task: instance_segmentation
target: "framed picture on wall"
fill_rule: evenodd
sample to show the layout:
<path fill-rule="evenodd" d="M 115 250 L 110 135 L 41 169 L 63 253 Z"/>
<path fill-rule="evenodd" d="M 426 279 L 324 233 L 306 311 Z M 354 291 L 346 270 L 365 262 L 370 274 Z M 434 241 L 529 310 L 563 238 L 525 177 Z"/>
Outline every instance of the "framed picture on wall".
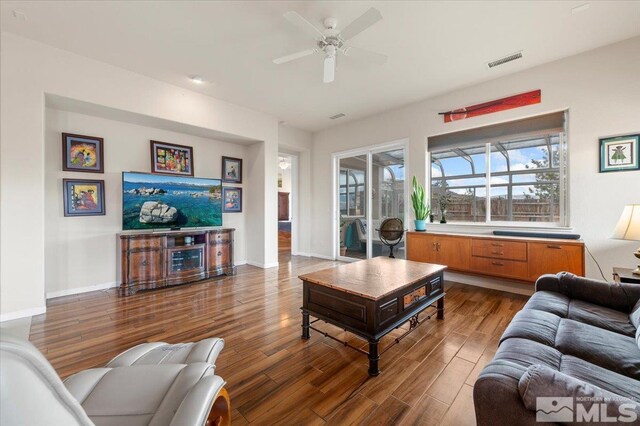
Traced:
<path fill-rule="evenodd" d="M 222 181 L 229 183 L 242 183 L 242 159 L 222 156 Z"/>
<path fill-rule="evenodd" d="M 640 134 L 603 138 L 599 139 L 600 145 L 600 172 L 624 171 L 633 170 L 640 170 L 640 163 L 638 150 L 640 146 Z"/>
<path fill-rule="evenodd" d="M 242 188 L 236 187 L 223 187 L 222 190 L 223 208 L 223 212 L 227 213 L 242 212 Z"/>
<path fill-rule="evenodd" d="M 104 168 L 103 159 L 104 155 L 103 138 L 67 133 L 62 133 L 62 153 L 63 171 L 74 171 L 100 173 L 104 173 Z"/>
<path fill-rule="evenodd" d="M 194 176 L 193 157 L 193 147 L 186 146 L 151 140 L 151 155 L 152 173 L 190 176 Z"/>
<path fill-rule="evenodd" d="M 86 216 L 105 215 L 105 207 L 104 180 L 68 179 L 63 179 L 63 191 L 64 213 L 64 217 L 77 216 Z"/>

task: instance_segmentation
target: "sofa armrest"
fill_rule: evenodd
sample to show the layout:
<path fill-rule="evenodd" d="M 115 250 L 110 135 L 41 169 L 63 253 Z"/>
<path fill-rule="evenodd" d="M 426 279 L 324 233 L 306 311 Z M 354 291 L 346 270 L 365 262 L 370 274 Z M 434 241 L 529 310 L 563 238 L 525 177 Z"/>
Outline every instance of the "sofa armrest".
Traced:
<path fill-rule="evenodd" d="M 549 291 L 563 294 L 572 299 L 577 299 L 627 313 L 629 314 L 640 298 L 640 286 L 623 283 L 613 283 L 581 277 L 567 272 L 562 272 L 555 275 L 542 275 L 536 282 L 536 291 Z"/>
<path fill-rule="evenodd" d="M 170 424 L 172 426 L 199 426 L 205 424 L 207 420 L 214 420 L 215 424 L 222 426 L 230 426 L 231 422 L 230 415 L 230 410 L 229 395 L 224 387 L 225 381 L 219 376 L 212 375 L 201 378 L 197 384 L 192 388 L 181 403 Z M 217 423 L 215 423 L 217 419 L 221 420 Z"/>
<path fill-rule="evenodd" d="M 473 396 L 477 426 L 511 426 L 515 425 L 526 426 L 533 426 L 537 425 L 535 413 L 528 410 L 523 403 L 518 390 L 518 384 L 522 375 L 526 371 L 526 367 L 504 360 L 493 360 L 482 371 L 473 387 Z"/>
<path fill-rule="evenodd" d="M 560 289 L 560 283 L 559 274 L 546 274 L 541 276 L 536 280 L 535 287 L 535 292 L 542 291 L 546 291 L 550 292 L 563 293 Z"/>

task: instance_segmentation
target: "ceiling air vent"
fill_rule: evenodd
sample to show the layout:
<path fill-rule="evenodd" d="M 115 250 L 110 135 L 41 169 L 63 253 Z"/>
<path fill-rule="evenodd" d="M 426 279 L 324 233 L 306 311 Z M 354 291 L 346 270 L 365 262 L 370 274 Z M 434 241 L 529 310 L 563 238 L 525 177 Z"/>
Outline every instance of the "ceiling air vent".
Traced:
<path fill-rule="evenodd" d="M 332 120 L 338 119 L 346 116 L 345 115 L 344 113 L 340 113 L 335 115 L 334 115 L 330 117 L 328 117 Z"/>
<path fill-rule="evenodd" d="M 518 52 L 514 53 L 493 61 L 487 63 L 488 68 L 490 69 L 495 67 L 515 60 L 523 58 L 522 51 Z"/>

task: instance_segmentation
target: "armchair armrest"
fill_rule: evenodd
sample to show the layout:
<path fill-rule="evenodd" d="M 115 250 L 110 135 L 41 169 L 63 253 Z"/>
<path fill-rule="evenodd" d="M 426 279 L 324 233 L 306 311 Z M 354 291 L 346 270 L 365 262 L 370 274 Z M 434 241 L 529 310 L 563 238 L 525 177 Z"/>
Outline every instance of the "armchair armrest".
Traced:
<path fill-rule="evenodd" d="M 536 280 L 535 291 L 547 291 L 561 293 L 573 299 L 577 299 L 592 303 L 627 313 L 630 313 L 633 308 L 640 298 L 640 286 L 631 284 L 621 283 L 611 283 L 577 276 L 566 272 L 562 272 L 555 275 L 549 274 L 543 275 Z"/>
<path fill-rule="evenodd" d="M 230 406 L 228 393 L 224 387 L 225 383 L 223 379 L 218 376 L 212 375 L 201 378 L 197 384 L 191 389 L 179 406 L 170 424 L 172 426 L 188 426 L 192 425 L 197 426 L 204 425 L 207 420 L 218 426 L 230 426 L 231 422 L 230 415 Z"/>

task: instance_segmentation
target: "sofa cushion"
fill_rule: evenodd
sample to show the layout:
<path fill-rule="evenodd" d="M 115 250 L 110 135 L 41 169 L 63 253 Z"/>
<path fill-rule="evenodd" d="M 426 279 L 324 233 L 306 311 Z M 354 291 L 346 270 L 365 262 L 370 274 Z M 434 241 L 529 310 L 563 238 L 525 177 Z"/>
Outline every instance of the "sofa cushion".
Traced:
<path fill-rule="evenodd" d="M 518 389 L 523 402 L 527 409 L 538 412 L 541 417 L 551 416 L 550 420 L 559 420 L 554 416 L 561 415 L 566 409 L 568 424 L 574 420 L 573 413 L 573 402 L 568 406 L 563 406 L 562 410 L 554 410 L 551 406 L 547 407 L 540 405 L 539 397 L 553 398 L 557 404 L 556 398 L 571 398 L 575 401 L 579 400 L 581 405 L 586 411 L 591 411 L 593 404 L 598 404 L 594 409 L 599 410 L 604 408 L 605 413 L 615 421 L 623 408 L 632 410 L 631 417 L 640 418 L 640 403 L 621 396 L 579 379 L 541 365 L 530 366 L 519 381 Z M 599 405 L 602 401 L 607 401 L 604 407 Z M 545 408 L 552 409 L 550 413 L 545 412 Z M 541 421 L 547 420 L 540 417 Z"/>
<path fill-rule="evenodd" d="M 622 396 L 640 401 L 640 381 L 634 379 L 593 364 L 579 358 L 568 355 L 563 355 L 561 361 L 560 371 L 565 374 L 572 376 L 601 388 Z"/>
<path fill-rule="evenodd" d="M 591 325 L 599 328 L 608 330 L 628 336 L 634 337 L 637 328 L 631 323 L 629 315 L 623 312 L 579 300 L 571 300 L 569 307 L 569 312 L 567 318 Z"/>
<path fill-rule="evenodd" d="M 558 293 L 546 291 L 536 291 L 531 297 L 525 305 L 523 309 L 533 309 L 551 313 L 564 318 L 568 316 L 570 299 L 565 295 Z"/>
<path fill-rule="evenodd" d="M 536 364 L 545 365 L 554 369 L 559 369 L 561 362 L 562 354 L 554 348 L 538 342 L 521 338 L 509 338 L 501 343 L 494 357 L 494 361 L 506 361 L 524 367 L 523 371 L 530 366 Z"/>
<path fill-rule="evenodd" d="M 628 336 L 634 336 L 638 327 L 632 323 L 630 316 L 623 312 L 602 306 L 576 299 L 570 299 L 562 294 L 544 291 L 538 291 L 532 296 L 525 306 L 523 310 L 537 310 L 551 313 L 563 318 L 571 319 Z M 640 317 L 640 308 L 637 313 Z"/>
<path fill-rule="evenodd" d="M 556 336 L 559 325 L 562 318 L 552 313 L 542 311 L 533 309 L 525 309 L 518 312 L 513 318 L 501 338 L 501 342 L 511 338 L 519 338 L 531 340 L 551 347 L 555 347 Z"/>
<path fill-rule="evenodd" d="M 635 379 L 640 381 L 640 351 L 634 338 L 568 319 L 561 319 L 556 337 L 555 348 L 564 354 L 574 356 L 607 369 Z"/>
<path fill-rule="evenodd" d="M 636 304 L 632 310 L 631 314 L 629 315 L 631 323 L 636 327 L 636 332 L 635 337 L 639 350 L 640 348 L 640 299 Z"/>

